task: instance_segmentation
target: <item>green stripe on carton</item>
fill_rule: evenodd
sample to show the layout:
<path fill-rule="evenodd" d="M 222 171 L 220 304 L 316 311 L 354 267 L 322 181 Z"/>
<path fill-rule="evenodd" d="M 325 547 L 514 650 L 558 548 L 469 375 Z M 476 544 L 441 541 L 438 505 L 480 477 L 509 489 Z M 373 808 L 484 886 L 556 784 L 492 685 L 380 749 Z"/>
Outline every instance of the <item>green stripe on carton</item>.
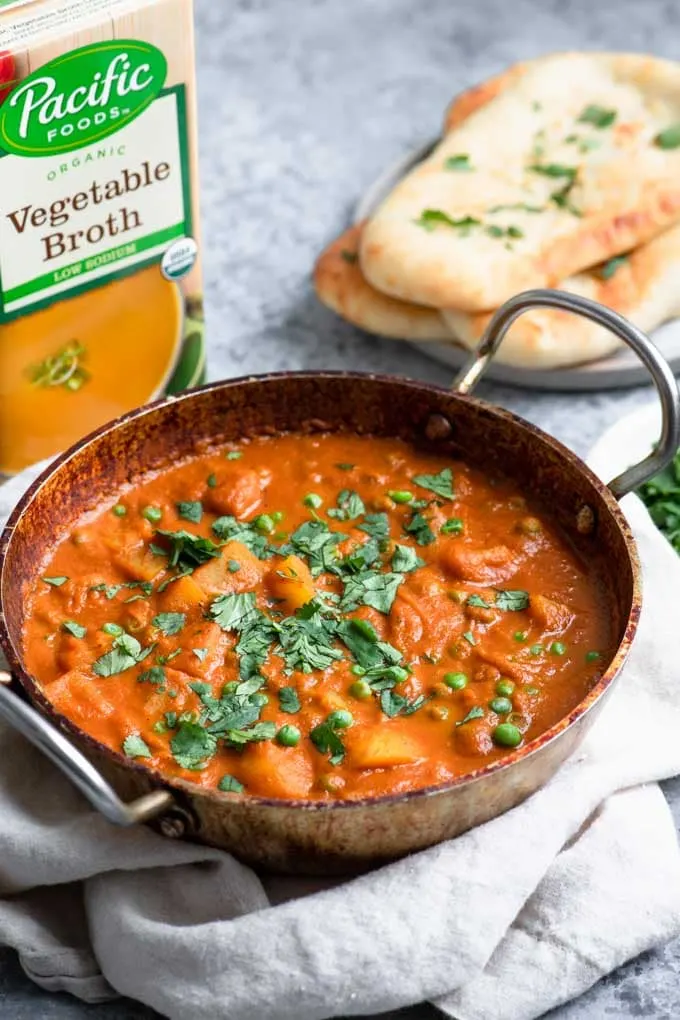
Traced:
<path fill-rule="evenodd" d="M 83 268 L 88 259 L 82 259 L 58 270 L 42 275 L 4 293 L 5 307 L 23 298 L 58 285 L 63 282 L 85 277 L 107 266 L 112 266 L 119 262 L 127 261 L 137 255 L 185 235 L 185 223 L 181 222 L 173 226 L 139 239 L 118 245 L 97 255 L 98 264 L 90 268 L 76 271 L 79 266 Z M 110 261 L 106 261 L 107 256 L 114 256 L 119 250 L 120 254 L 118 258 L 111 257 Z"/>

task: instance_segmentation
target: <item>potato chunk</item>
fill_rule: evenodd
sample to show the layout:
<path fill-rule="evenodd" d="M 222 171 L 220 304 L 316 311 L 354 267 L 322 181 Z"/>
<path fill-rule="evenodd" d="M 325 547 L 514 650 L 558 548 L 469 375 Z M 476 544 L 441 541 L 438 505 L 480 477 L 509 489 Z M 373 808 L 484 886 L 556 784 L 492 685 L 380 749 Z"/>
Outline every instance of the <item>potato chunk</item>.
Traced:
<path fill-rule="evenodd" d="M 564 604 L 541 595 L 531 595 L 529 612 L 533 619 L 541 626 L 544 631 L 551 633 L 562 632 L 568 627 L 573 618 L 572 612 Z"/>
<path fill-rule="evenodd" d="M 386 722 L 368 731 L 353 734 L 351 739 L 350 760 L 354 766 L 365 769 L 390 767 L 413 763 L 427 756 L 427 750 L 419 740 Z"/>
<path fill-rule="evenodd" d="M 205 493 L 203 501 L 208 510 L 225 515 L 232 515 L 240 519 L 246 518 L 257 511 L 260 506 L 264 485 L 263 480 L 255 470 L 236 470 L 232 467 L 226 467 L 215 472 L 216 485 Z"/>
<path fill-rule="evenodd" d="M 451 541 L 446 544 L 441 555 L 443 567 L 457 578 L 475 583 L 486 584 L 493 584 L 504 581 L 516 571 L 516 565 L 512 551 L 506 545 L 498 545 L 483 549 L 474 549 L 459 542 Z"/>
<path fill-rule="evenodd" d="M 257 587 L 268 568 L 245 545 L 235 540 L 226 543 L 219 558 L 214 558 L 197 568 L 191 576 L 195 584 L 207 595 L 212 595 L 250 591 Z M 238 569 L 231 568 L 238 564 Z"/>
<path fill-rule="evenodd" d="M 284 604 L 284 608 L 290 615 L 313 599 L 316 593 L 312 576 L 307 566 L 302 559 L 294 555 L 289 555 L 269 570 L 266 580 L 268 587 L 274 598 L 280 599 Z"/>

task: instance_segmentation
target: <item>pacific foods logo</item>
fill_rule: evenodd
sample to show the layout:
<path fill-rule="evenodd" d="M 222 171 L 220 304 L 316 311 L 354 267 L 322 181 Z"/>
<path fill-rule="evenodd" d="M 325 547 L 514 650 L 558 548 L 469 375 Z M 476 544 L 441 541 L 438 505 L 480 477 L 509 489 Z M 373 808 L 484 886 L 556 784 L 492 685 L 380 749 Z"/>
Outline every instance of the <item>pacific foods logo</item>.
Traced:
<path fill-rule="evenodd" d="M 106 137 L 130 122 L 146 109 L 162 89 L 167 73 L 167 63 L 162 51 L 140 40 L 117 40 L 98 43 L 73 50 L 44 65 L 17 85 L 0 110 L 0 146 L 7 151 L 28 157 L 53 155 L 77 149 Z"/>

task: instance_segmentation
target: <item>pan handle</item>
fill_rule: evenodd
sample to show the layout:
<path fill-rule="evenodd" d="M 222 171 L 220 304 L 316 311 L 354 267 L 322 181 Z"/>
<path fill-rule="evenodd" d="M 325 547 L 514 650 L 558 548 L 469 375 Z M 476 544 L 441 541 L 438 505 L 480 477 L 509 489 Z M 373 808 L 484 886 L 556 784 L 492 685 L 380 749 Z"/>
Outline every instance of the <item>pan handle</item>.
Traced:
<path fill-rule="evenodd" d="M 633 350 L 649 371 L 659 396 L 662 414 L 661 436 L 653 450 L 644 460 L 628 468 L 609 483 L 610 490 L 618 500 L 651 478 L 665 467 L 673 458 L 680 444 L 680 397 L 677 384 L 670 367 L 647 335 L 618 313 L 592 300 L 560 290 L 536 289 L 523 292 L 511 298 L 496 311 L 474 353 L 453 382 L 454 391 L 464 395 L 470 393 L 485 371 L 511 325 L 520 314 L 535 308 L 556 308 L 582 316 L 611 331 Z"/>
<path fill-rule="evenodd" d="M 7 721 L 54 763 L 81 792 L 90 803 L 112 823 L 122 826 L 129 826 L 152 819 L 174 806 L 174 799 L 168 791 L 156 790 L 142 796 L 129 804 L 125 804 L 84 755 L 53 725 L 9 688 L 11 677 L 9 673 L 0 670 L 0 716 Z"/>

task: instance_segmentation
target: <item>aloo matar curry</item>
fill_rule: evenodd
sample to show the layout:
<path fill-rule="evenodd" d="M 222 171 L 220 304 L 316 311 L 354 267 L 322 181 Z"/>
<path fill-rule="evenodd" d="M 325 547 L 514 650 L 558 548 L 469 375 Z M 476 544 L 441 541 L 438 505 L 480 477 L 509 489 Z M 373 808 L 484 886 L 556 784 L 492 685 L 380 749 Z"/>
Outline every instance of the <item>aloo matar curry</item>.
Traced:
<path fill-rule="evenodd" d="M 598 578 L 543 511 L 507 480 L 392 439 L 347 435 L 288 435 L 255 438 L 178 464 L 128 488 L 81 522 L 51 550 L 29 591 L 24 637 L 25 660 L 53 706 L 94 738 L 138 763 L 227 793 L 302 800 L 376 797 L 441 784 L 497 759 L 542 733 L 577 705 L 599 677 L 615 644 Z"/>

